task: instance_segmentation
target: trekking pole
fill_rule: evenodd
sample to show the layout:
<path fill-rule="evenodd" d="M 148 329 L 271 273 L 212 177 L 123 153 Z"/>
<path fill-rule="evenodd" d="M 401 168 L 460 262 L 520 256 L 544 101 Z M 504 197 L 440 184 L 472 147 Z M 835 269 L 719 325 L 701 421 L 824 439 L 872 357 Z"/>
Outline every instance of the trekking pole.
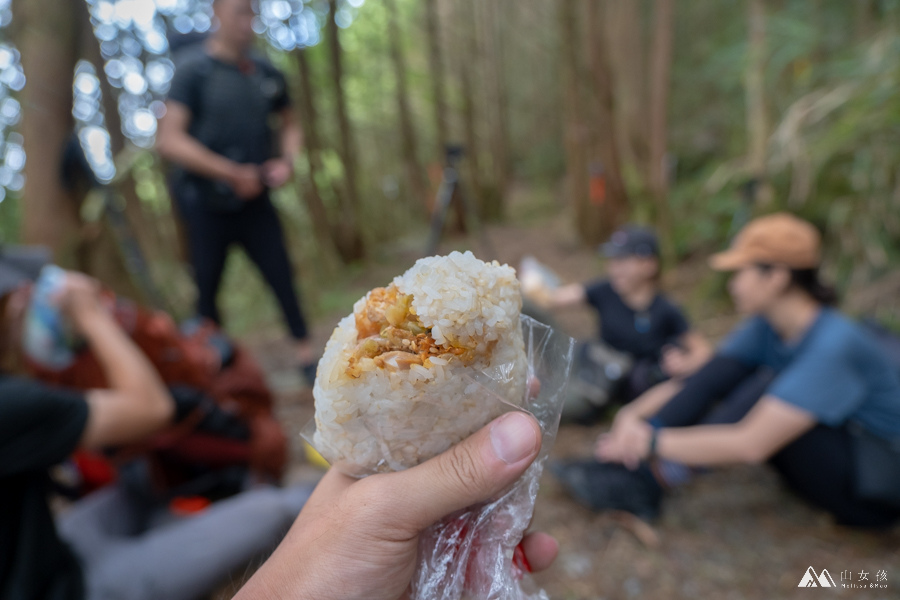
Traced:
<path fill-rule="evenodd" d="M 438 249 L 445 225 L 448 212 L 454 199 L 461 204 L 462 210 L 463 228 L 472 231 L 477 230 L 480 244 L 484 253 L 493 258 L 497 256 L 493 246 L 482 224 L 475 208 L 471 204 L 463 188 L 457 165 L 463 154 L 463 146 L 449 145 L 446 148 L 446 157 L 447 163 L 442 172 L 442 178 L 437 195 L 426 250 L 426 256 L 434 255 Z"/>

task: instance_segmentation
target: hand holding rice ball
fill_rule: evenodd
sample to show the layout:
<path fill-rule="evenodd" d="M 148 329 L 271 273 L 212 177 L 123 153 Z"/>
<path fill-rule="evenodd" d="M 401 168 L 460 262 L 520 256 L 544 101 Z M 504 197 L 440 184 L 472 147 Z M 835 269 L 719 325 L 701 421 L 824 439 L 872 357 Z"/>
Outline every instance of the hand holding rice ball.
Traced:
<path fill-rule="evenodd" d="M 313 444 L 327 460 L 347 474 L 357 476 L 406 469 L 433 457 L 462 440 L 505 411 L 503 402 L 521 406 L 526 391 L 527 362 L 520 320 L 521 298 L 514 268 L 481 261 L 470 252 L 422 259 L 387 287 L 372 290 L 354 305 L 354 312 L 339 323 L 326 346 L 314 385 L 316 431 Z M 486 398 L 485 387 L 497 397 Z"/>
<path fill-rule="evenodd" d="M 482 262 L 469 252 L 447 255 L 422 259 L 386 287 L 374 289 L 355 304 L 353 313 L 340 321 L 326 346 L 314 386 L 316 431 L 306 439 L 335 467 L 326 478 L 399 472 L 367 479 L 358 489 L 384 488 L 376 496 L 398 495 L 388 504 L 392 517 L 415 519 L 416 508 L 395 509 L 410 502 L 441 520 L 417 525 L 418 541 L 412 544 L 417 565 L 409 585 L 410 599 L 423 600 L 493 599 L 498 600 L 547 600 L 547 596 L 527 579 L 528 563 L 516 557 L 531 555 L 527 541 L 518 547 L 531 521 L 542 470 L 556 434 L 573 353 L 573 340 L 520 313 L 521 295 L 515 272 L 510 266 Z M 415 479 L 431 480 L 445 462 L 469 455 L 479 445 L 480 466 L 455 470 L 466 475 L 422 487 Z M 527 423 L 531 431 L 535 420 L 540 427 L 541 442 L 537 448 L 522 430 L 504 433 L 499 424 Z M 494 418 L 518 408 L 530 413 L 533 419 L 508 414 L 486 427 Z M 434 492 L 440 500 L 414 501 L 424 491 Z M 540 378 L 542 385 L 526 388 L 529 377 Z M 448 513 L 443 500 L 464 508 Z M 383 518 L 376 516 L 375 529 L 384 528 Z M 457 478 L 457 493 L 447 492 Z M 480 477 L 491 471 L 508 475 Z"/>

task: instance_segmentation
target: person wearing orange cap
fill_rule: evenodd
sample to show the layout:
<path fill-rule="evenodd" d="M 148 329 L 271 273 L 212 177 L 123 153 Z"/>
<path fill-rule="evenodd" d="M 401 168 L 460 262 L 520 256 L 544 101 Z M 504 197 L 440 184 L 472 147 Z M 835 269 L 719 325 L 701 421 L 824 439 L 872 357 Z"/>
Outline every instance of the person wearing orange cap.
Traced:
<path fill-rule="evenodd" d="M 619 411 L 611 431 L 599 440 L 594 453 L 600 462 L 556 466 L 555 472 L 578 500 L 597 510 L 616 508 L 654 517 L 666 487 L 683 482 L 693 468 L 768 461 L 800 496 L 831 513 L 840 524 L 862 527 L 885 527 L 900 519 L 900 373 L 874 338 L 831 306 L 836 295 L 818 280 L 821 246 L 819 233 L 811 224 L 784 212 L 753 220 L 737 235 L 729 249 L 711 258 L 712 268 L 733 273 L 728 287 L 736 306 L 748 318 L 726 339 L 710 362 L 686 380 L 649 393 Z M 756 394 L 730 395 L 761 370 L 769 374 Z"/>

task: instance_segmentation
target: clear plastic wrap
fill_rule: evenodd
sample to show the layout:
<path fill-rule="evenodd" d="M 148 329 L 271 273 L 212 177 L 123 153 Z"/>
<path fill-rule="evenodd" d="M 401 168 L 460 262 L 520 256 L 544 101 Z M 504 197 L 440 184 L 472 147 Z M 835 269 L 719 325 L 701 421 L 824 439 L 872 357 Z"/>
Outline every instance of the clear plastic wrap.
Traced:
<path fill-rule="evenodd" d="M 417 600 L 536 600 L 548 598 L 544 592 L 536 588 L 528 575 L 528 566 L 518 546 L 531 520 L 543 467 L 555 440 L 573 356 L 573 339 L 527 316 L 521 316 L 520 320 L 525 344 L 526 373 L 521 373 L 521 364 L 503 364 L 484 370 L 467 373 L 466 397 L 475 398 L 486 407 L 484 420 L 473 432 L 500 414 L 515 410 L 527 411 L 539 421 L 543 435 L 540 455 L 519 480 L 499 497 L 491 501 L 450 515 L 424 532 L 420 539 L 418 566 L 412 581 L 411 599 Z M 384 465 L 395 463 L 391 458 L 397 445 L 397 439 L 387 439 L 385 434 L 402 437 L 427 435 L 427 430 L 398 432 L 376 416 L 354 422 L 353 427 L 365 427 L 383 453 L 373 460 L 365 475 L 384 471 Z M 528 382 L 521 400 L 515 404 L 505 400 L 510 384 L 518 380 Z M 335 466 L 351 476 L 362 475 L 358 464 L 343 468 L 339 462 Z M 315 420 L 302 433 L 315 448 Z M 442 446 L 447 447 L 460 440 L 454 438 Z M 421 420 L 422 427 L 427 427 L 428 420 Z M 454 414 L 440 416 L 452 420 Z M 420 463 L 431 456 L 420 456 Z M 407 422 L 406 427 L 418 427 Z"/>

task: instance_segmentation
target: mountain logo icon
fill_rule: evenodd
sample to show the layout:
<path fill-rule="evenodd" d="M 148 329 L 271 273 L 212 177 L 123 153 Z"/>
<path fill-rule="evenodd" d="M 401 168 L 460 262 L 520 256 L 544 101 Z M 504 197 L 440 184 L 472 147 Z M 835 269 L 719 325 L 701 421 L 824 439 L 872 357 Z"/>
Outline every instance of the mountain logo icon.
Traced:
<path fill-rule="evenodd" d="M 812 566 L 809 566 L 806 572 L 797 587 L 836 587 L 830 573 L 825 569 L 817 576 Z"/>

